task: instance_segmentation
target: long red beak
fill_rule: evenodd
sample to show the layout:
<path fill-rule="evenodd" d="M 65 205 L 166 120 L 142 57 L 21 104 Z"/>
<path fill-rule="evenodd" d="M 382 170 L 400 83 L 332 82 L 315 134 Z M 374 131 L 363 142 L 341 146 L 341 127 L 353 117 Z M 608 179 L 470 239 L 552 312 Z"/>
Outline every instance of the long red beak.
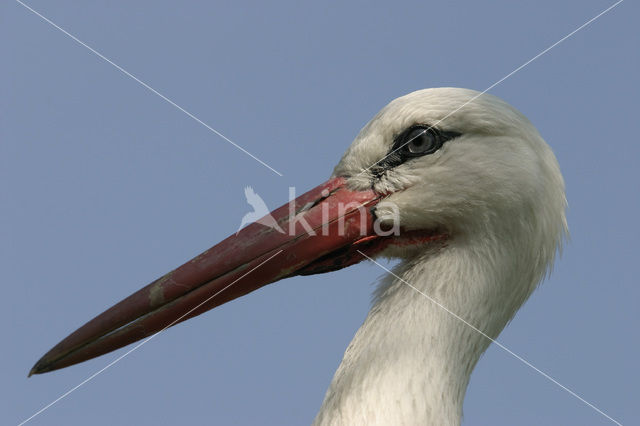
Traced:
<path fill-rule="evenodd" d="M 358 192 L 347 189 L 343 178 L 334 178 L 272 212 L 271 215 L 280 228 L 254 223 L 131 295 L 88 322 L 55 346 L 36 363 L 29 375 L 42 373 L 73 365 L 109 352 L 144 338 L 285 277 L 332 271 L 357 263 L 365 258 L 357 250 L 370 253 L 380 246 L 382 238 L 373 232 L 375 218 L 370 209 L 380 201 L 381 196 L 371 191 Z"/>

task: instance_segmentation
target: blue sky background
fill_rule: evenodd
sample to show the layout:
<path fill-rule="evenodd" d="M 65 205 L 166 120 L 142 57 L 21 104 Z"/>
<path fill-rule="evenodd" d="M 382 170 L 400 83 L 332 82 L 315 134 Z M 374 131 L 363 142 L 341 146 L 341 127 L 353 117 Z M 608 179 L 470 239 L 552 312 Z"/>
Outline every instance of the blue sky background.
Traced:
<path fill-rule="evenodd" d="M 0 266 L 2 273 L 0 308 L 0 424 L 16 424 L 123 353 L 119 351 L 68 369 L 27 379 L 27 371 L 45 351 L 87 320 L 135 290 L 234 232 L 247 209 L 242 188 L 251 184 L 272 208 L 287 201 L 289 185 L 303 192 L 324 180 L 360 128 L 391 99 L 424 87 L 451 86 L 484 89 L 610 5 L 611 1 L 465 2 L 316 2 L 305 6 L 299 2 L 85 2 L 33 0 L 31 6 L 283 173 L 276 175 L 13 1 L 0 4 L 0 195 Z M 638 109 L 640 59 L 637 3 L 627 1 L 492 90 L 527 115 L 556 152 L 566 180 L 571 238 L 553 273 L 500 336 L 500 341 L 623 423 L 637 424 L 639 321 L 638 243 L 640 236 Z M 170 329 L 34 419 L 30 424 L 178 424 L 295 425 L 311 423 L 345 348 L 368 311 L 373 284 L 383 271 L 373 264 L 362 264 L 333 274 L 289 279 Z M 608 420 L 493 345 L 474 371 L 465 402 L 465 425 L 607 425 Z"/>

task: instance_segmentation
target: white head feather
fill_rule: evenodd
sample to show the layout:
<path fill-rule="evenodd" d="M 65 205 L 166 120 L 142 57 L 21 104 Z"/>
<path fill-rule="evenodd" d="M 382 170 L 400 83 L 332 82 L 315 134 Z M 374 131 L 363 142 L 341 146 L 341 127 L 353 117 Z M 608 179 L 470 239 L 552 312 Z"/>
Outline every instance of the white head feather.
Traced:
<path fill-rule="evenodd" d="M 445 246 L 426 246 L 410 249 L 391 249 L 382 254 L 403 259 L 393 272 L 493 338 L 497 336 L 551 267 L 566 231 L 564 183 L 555 156 L 530 122 L 519 112 L 496 97 L 466 89 L 439 88 L 418 91 L 394 100 L 377 114 L 361 131 L 334 170 L 334 176 L 344 176 L 353 189 L 373 188 L 377 191 L 390 194 L 386 201 L 397 206 L 401 226 L 406 229 L 437 229 L 446 231 L 449 237 Z M 390 275 L 379 286 L 371 312 L 349 347 L 327 393 L 315 424 L 458 424 L 461 418 L 462 402 L 471 371 L 490 341 L 394 277 Z M 376 164 L 391 152 L 395 139 L 402 131 L 416 124 L 428 125 L 440 130 L 461 133 L 432 154 L 414 158 L 382 173 L 374 173 Z M 386 217 L 384 203 L 375 210 L 378 217 Z"/>

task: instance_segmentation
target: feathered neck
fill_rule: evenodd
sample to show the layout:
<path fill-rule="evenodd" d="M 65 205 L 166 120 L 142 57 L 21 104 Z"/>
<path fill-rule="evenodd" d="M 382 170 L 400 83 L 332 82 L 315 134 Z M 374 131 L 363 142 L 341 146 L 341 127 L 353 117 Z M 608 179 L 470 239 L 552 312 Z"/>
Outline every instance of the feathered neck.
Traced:
<path fill-rule="evenodd" d="M 349 346 L 328 390 L 314 425 L 395 425 L 408 424 L 460 425 L 464 397 L 471 373 L 479 358 L 489 345 L 490 340 L 405 283 L 409 283 L 492 338 L 497 336 L 531 292 L 518 289 L 532 287 L 536 284 L 514 285 L 513 281 L 522 279 L 522 271 L 509 248 L 487 250 L 487 244 L 472 245 L 462 241 L 452 241 L 445 247 L 432 250 L 399 264 L 383 281 L 377 291 L 373 307 Z M 537 279 L 533 276 L 525 279 L 532 281 Z"/>

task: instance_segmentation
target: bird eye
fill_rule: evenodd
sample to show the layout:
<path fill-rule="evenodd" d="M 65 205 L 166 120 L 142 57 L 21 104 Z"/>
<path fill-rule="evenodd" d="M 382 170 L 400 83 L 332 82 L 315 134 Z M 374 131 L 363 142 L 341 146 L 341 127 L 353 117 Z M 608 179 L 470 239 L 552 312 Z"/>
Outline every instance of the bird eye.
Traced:
<path fill-rule="evenodd" d="M 462 136 L 459 132 L 441 130 L 427 124 L 415 124 L 404 131 L 395 138 L 393 146 L 390 152 L 381 160 L 374 164 L 371 168 L 373 175 L 378 178 L 387 171 L 413 158 L 431 154 L 439 150 L 446 141 Z"/>
<path fill-rule="evenodd" d="M 412 156 L 419 156 L 429 154 L 434 152 L 441 147 L 442 143 L 441 143 L 437 133 L 434 129 L 422 126 L 414 126 L 402 136 L 399 148 L 405 155 Z"/>

